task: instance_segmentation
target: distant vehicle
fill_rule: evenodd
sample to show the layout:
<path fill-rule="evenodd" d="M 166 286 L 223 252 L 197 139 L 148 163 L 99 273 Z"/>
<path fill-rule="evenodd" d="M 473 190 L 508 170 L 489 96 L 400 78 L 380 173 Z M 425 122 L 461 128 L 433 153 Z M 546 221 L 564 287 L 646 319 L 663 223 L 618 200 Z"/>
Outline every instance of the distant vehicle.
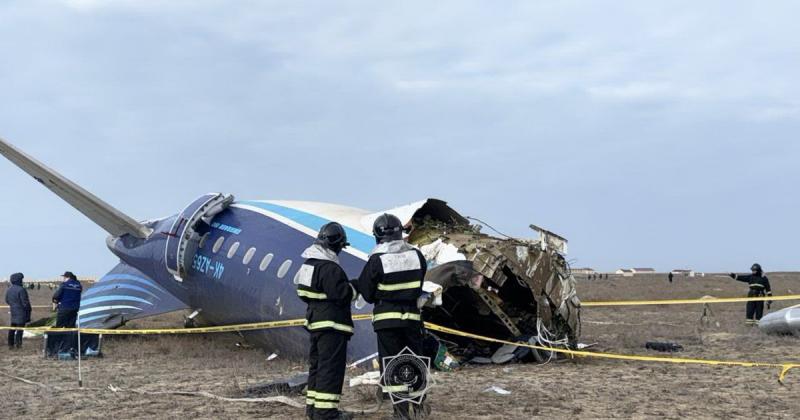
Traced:
<path fill-rule="evenodd" d="M 530 226 L 540 234 L 538 241 L 487 236 L 443 201 L 430 199 L 393 209 L 373 212 L 333 204 L 299 201 L 235 201 L 231 194 L 212 193 L 200 196 L 173 217 L 138 222 L 1 139 L 0 153 L 109 233 L 106 244 L 121 262 L 84 293 L 80 311 L 80 326 L 88 328 L 115 328 L 131 320 L 178 310 L 191 310 L 191 318 L 214 326 L 302 318 L 306 307 L 297 296 L 292 279 L 304 260 L 299 255 L 312 243 L 320 226 L 332 220 L 344 225 L 351 245 L 340 256 L 342 266 L 352 279 L 359 274 L 375 244 L 370 230 L 375 217 L 385 212 L 393 213 L 406 223 L 410 242 L 422 248 L 430 262 L 426 279 L 444 287 L 441 306 L 424 308 L 423 317 L 443 325 L 506 339 L 532 336 L 549 343 L 575 344 L 580 331 L 580 303 L 575 290 L 575 282 L 565 258 L 567 240 L 534 225 Z M 252 344 L 286 354 L 303 355 L 307 346 L 307 332 L 300 327 L 242 332 Z M 358 358 L 375 353 L 376 343 L 371 322 L 356 322 L 355 334 L 349 344 L 349 357 Z M 473 340 L 452 339 L 464 350 Z M 353 313 L 370 313 L 370 305 Z"/>

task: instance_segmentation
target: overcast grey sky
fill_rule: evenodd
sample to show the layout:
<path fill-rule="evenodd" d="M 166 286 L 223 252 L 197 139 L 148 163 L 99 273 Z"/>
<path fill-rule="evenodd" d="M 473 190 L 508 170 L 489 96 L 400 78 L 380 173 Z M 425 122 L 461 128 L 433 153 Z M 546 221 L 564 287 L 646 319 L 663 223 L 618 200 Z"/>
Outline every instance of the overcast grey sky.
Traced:
<path fill-rule="evenodd" d="M 630 266 L 651 266 L 661 270 L 685 267 L 708 271 L 746 270 L 756 260 L 769 271 L 798 269 L 798 208 L 800 101 L 800 40 L 796 21 L 800 8 L 797 2 L 589 1 L 530 2 L 172 1 L 8 1 L 0 4 L 0 135 L 137 219 L 166 216 L 207 191 L 227 191 L 243 199 L 296 199 L 326 201 L 377 210 L 429 197 L 443 198 L 464 214 L 484 219 L 505 233 L 529 237 L 528 223 L 542 225 L 569 238 L 572 264 L 606 270 Z M 29 277 L 54 276 L 65 269 L 100 276 L 116 264 L 104 244 L 105 233 L 5 160 L 0 160 L 0 229 L 0 271 L 25 271 Z"/>

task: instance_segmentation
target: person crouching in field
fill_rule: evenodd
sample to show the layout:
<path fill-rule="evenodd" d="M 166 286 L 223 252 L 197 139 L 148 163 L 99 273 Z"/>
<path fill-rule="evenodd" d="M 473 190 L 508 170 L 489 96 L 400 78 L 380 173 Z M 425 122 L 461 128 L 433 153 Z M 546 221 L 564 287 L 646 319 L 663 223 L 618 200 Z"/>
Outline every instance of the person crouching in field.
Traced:
<path fill-rule="evenodd" d="M 24 327 L 31 319 L 31 311 L 32 309 L 27 291 L 22 285 L 22 281 L 25 276 L 21 273 L 16 273 L 11 275 L 10 280 L 11 285 L 8 289 L 5 296 L 5 302 L 9 305 L 11 317 L 10 316 L 10 327 Z M 20 349 L 22 344 L 23 330 L 8 330 L 8 343 L 9 349 Z"/>
<path fill-rule="evenodd" d="M 730 277 L 738 281 L 744 282 L 749 284 L 749 288 L 748 297 L 755 297 L 772 296 L 771 286 L 768 279 L 763 273 L 762 267 L 758 263 L 754 263 L 751 268 L 752 275 L 740 275 L 733 273 L 729 273 Z M 749 301 L 746 305 L 746 325 L 757 325 L 762 317 L 764 310 L 764 301 Z M 770 309 L 772 301 L 767 301 L 767 309 Z"/>

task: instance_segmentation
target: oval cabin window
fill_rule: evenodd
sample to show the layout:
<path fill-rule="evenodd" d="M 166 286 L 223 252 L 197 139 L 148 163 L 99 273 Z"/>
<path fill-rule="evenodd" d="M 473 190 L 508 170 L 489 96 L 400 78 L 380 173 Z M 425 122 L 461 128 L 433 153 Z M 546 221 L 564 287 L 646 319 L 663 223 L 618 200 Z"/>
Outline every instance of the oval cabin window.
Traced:
<path fill-rule="evenodd" d="M 274 257 L 274 255 L 270 253 L 268 253 L 262 260 L 259 267 L 259 270 L 263 272 L 267 269 L 271 262 Z"/>
<path fill-rule="evenodd" d="M 243 259 L 243 264 L 245 264 L 246 265 L 250 263 L 253 258 L 253 257 L 256 252 L 256 248 L 254 247 L 250 247 L 252 248 L 249 248 L 245 255 Z"/>
<path fill-rule="evenodd" d="M 215 242 L 213 247 L 212 250 L 213 253 L 217 253 L 222 247 L 225 241 L 225 237 L 219 237 Z"/>
<path fill-rule="evenodd" d="M 278 278 L 284 278 L 290 269 L 292 264 L 292 263 L 291 259 L 287 260 L 280 266 L 277 274 Z"/>
<path fill-rule="evenodd" d="M 240 245 L 240 243 L 239 242 L 235 242 L 228 251 L 227 256 L 229 259 L 233 257 L 238 249 Z"/>

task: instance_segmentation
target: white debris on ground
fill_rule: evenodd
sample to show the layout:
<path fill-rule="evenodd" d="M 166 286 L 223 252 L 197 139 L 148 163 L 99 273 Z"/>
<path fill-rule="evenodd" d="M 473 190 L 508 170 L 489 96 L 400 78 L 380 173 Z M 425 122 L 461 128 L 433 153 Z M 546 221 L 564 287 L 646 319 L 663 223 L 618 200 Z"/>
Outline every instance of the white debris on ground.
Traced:
<path fill-rule="evenodd" d="M 510 395 L 511 391 L 506 390 L 497 386 L 491 386 L 483 391 L 484 393 L 489 392 L 493 392 L 500 395 Z"/>
<path fill-rule="evenodd" d="M 379 385 L 381 376 L 379 371 L 371 371 L 356 377 L 351 378 L 349 382 L 349 386 L 352 387 L 363 385 Z"/>

